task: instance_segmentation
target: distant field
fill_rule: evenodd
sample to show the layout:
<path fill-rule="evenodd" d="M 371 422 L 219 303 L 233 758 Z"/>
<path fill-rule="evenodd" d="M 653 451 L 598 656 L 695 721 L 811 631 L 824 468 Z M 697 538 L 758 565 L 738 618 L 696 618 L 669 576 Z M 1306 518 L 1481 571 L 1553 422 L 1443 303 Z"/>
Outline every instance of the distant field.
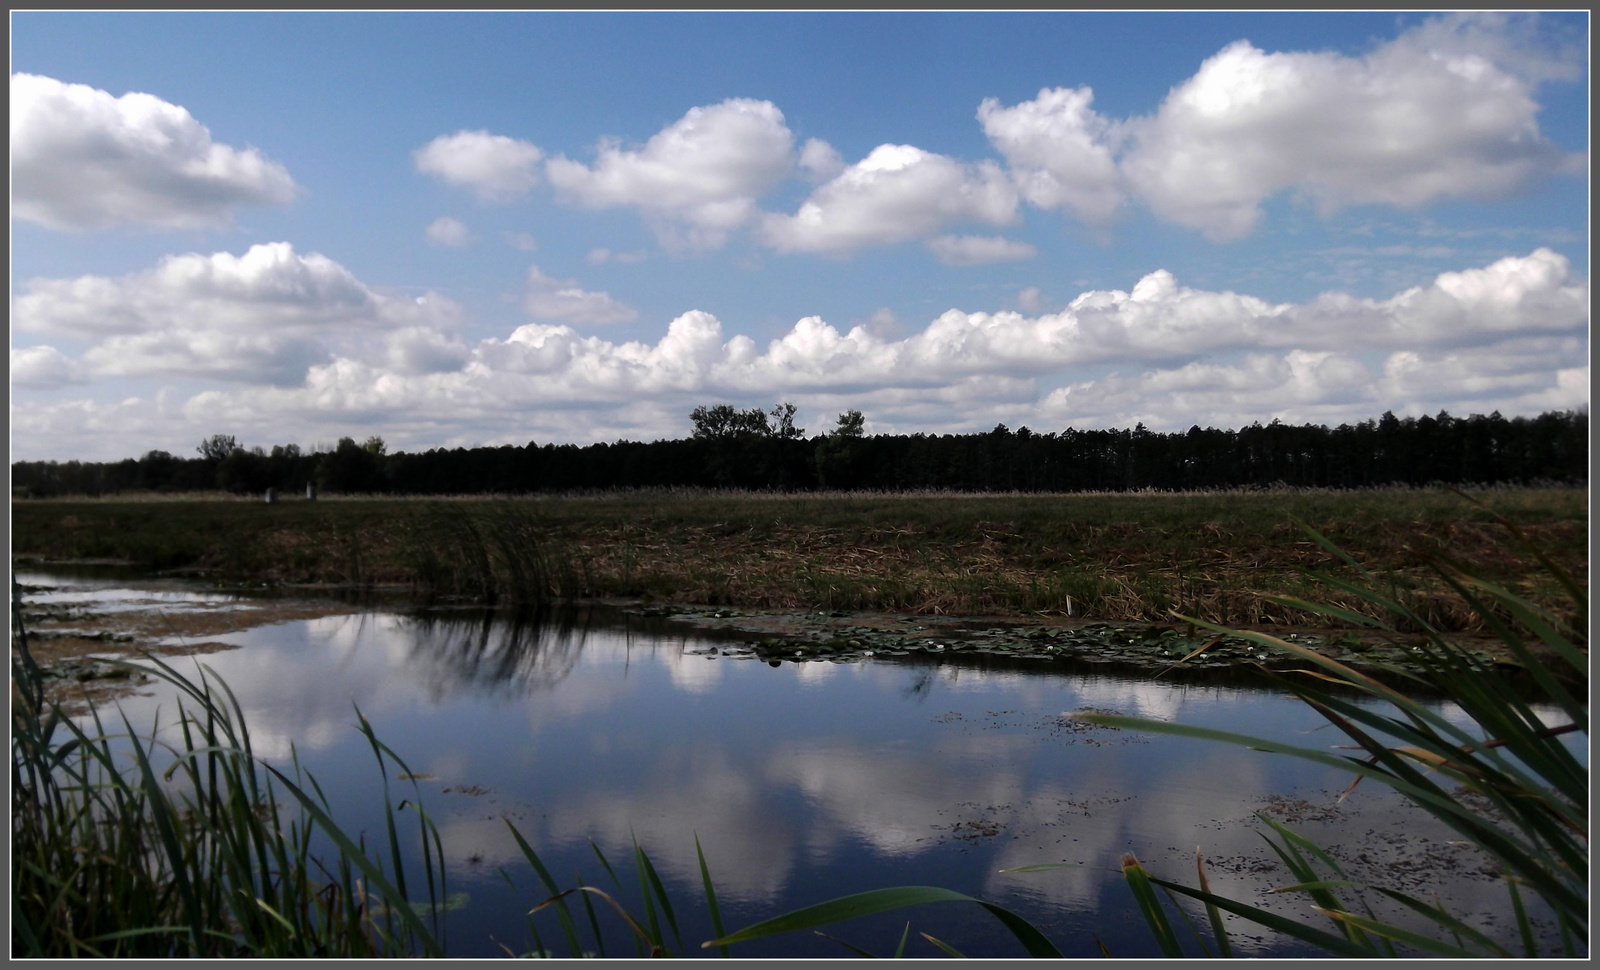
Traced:
<path fill-rule="evenodd" d="M 1261 592 L 1334 600 L 1300 573 L 1303 568 L 1329 569 L 1338 562 L 1294 525 L 1295 518 L 1314 526 L 1371 569 L 1391 577 L 1437 622 L 1450 629 L 1467 629 L 1469 612 L 1426 567 L 1433 556 L 1447 555 L 1483 578 L 1516 588 L 1537 601 L 1556 604 L 1554 588 L 1488 512 L 1443 489 L 1391 489 L 1359 491 L 1294 490 L 1210 493 L 1026 494 L 807 494 L 635 492 L 591 496 L 482 499 L 290 498 L 271 505 L 218 495 L 12 502 L 13 557 L 126 560 L 162 569 L 205 569 L 222 579 L 270 583 L 405 586 L 424 594 L 504 601 L 555 595 L 617 597 L 752 607 L 851 609 L 954 614 L 1066 614 L 1091 619 L 1160 620 L 1172 609 L 1213 621 L 1238 624 L 1305 623 L 1309 617 L 1263 601 Z M 1545 553 L 1587 585 L 1587 489 L 1493 489 L 1468 493 L 1511 521 Z"/>

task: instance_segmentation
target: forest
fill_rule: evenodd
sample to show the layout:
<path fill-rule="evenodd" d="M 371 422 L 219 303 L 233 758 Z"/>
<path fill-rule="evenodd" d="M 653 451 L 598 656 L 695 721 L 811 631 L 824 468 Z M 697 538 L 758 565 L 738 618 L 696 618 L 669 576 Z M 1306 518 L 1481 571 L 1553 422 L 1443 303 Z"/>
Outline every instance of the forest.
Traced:
<path fill-rule="evenodd" d="M 217 434 L 202 441 L 191 458 L 157 450 L 116 462 L 22 461 L 12 463 L 12 498 L 113 495 L 138 491 L 302 494 L 309 483 L 324 493 L 416 495 L 565 493 L 676 487 L 790 491 L 832 490 L 997 492 L 1172 491 L 1267 487 L 1356 488 L 1395 485 L 1587 484 L 1588 410 L 1546 412 L 1536 417 L 1393 415 L 1339 427 L 1257 423 L 1234 430 L 1192 427 L 1187 432 L 1161 433 L 1145 429 L 1032 431 L 1026 427 L 968 434 L 866 435 L 861 411 L 846 411 L 830 432 L 808 436 L 793 424 L 795 406 L 742 409 L 724 404 L 693 409 L 691 437 L 650 442 L 508 445 L 390 453 L 379 436 L 305 451 L 295 444 L 247 448 L 231 435 Z"/>

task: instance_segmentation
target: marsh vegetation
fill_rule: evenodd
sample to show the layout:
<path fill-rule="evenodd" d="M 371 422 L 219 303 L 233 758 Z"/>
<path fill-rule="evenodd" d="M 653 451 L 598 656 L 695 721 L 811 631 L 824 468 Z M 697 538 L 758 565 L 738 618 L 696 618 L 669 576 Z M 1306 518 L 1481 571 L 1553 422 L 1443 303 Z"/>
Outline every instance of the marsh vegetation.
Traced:
<path fill-rule="evenodd" d="M 213 559 L 239 539 L 306 543 L 303 582 L 404 591 L 442 606 L 493 602 L 516 609 L 612 587 L 641 613 L 667 613 L 632 585 L 683 575 L 681 562 L 763 563 L 756 551 L 787 540 L 818 555 L 899 534 L 912 564 L 944 551 L 959 562 L 987 561 L 986 601 L 952 586 L 897 618 L 910 627 L 975 601 L 1028 620 L 1010 645 L 971 628 L 972 657 L 941 634 L 915 656 L 865 657 L 876 630 L 861 625 L 780 662 L 791 670 L 976 671 L 1075 662 L 1056 648 L 1106 652 L 1082 632 L 1066 633 L 994 582 L 1008 568 L 1061 568 L 1046 555 L 1072 540 L 1124 569 L 1180 532 L 1202 536 L 1208 522 L 1253 554 L 1254 595 L 1266 620 L 1322 616 L 1332 630 L 1358 628 L 1374 645 L 1348 654 L 1311 648 L 1307 638 L 1244 630 L 1183 645 L 1171 663 L 1260 664 L 1361 749 L 1348 756 L 1220 728 L 1131 720 L 1101 707 L 1082 710 L 1084 730 L 1162 730 L 1282 752 L 1399 792 L 1491 860 L 1514 919 L 1511 936 L 1408 886 L 1399 888 L 1303 835 L 1280 801 L 1259 824 L 1275 844 L 1282 883 L 1307 901 L 1300 915 L 1237 896 L 1238 876 L 1201 861 L 1198 886 L 1173 878 L 1172 859 L 1096 857 L 1066 864 L 1122 878 L 1149 942 L 1101 928 L 1117 954 L 1251 950 L 1238 921 L 1253 921 L 1316 952 L 1587 952 L 1587 767 L 1570 745 L 1587 736 L 1587 580 L 1580 535 L 1587 515 L 1572 492 L 1504 492 L 1492 512 L 1439 494 L 1399 491 L 1379 495 L 1272 494 L 1339 538 L 1264 524 L 1241 496 L 849 497 L 843 510 L 768 496 L 655 496 L 443 503 L 31 502 L 17 506 L 44 555 L 79 552 L 124 559 L 184 521 L 211 530 L 167 566 L 261 581 L 248 552 Z M 461 873 L 484 863 L 480 849 L 464 861 L 449 829 L 441 838 L 427 764 L 410 767 L 359 712 L 355 732 L 378 768 L 351 829 L 273 723 L 274 753 L 257 754 L 242 705 L 223 681 L 142 662 L 184 698 L 178 731 L 157 732 L 135 715 L 72 717 L 48 700 L 26 644 L 14 640 L 13 879 L 24 920 L 14 921 L 13 952 L 66 954 L 345 955 L 450 952 L 442 933 L 468 904 Z M 520 953 L 695 951 L 701 936 L 731 948 L 798 946 L 789 934 L 858 917 L 840 955 L 877 938 L 904 907 L 940 901 L 972 907 L 975 918 L 946 919 L 920 944 L 945 953 L 958 948 L 1010 952 L 1057 951 L 1059 929 L 974 887 L 874 889 L 770 919 L 752 918 L 751 873 L 728 865 L 711 831 L 666 847 L 660 826 L 645 841 L 596 843 L 601 879 L 573 882 L 569 856 L 551 856 L 548 830 L 507 816 L 515 855 L 498 857 L 512 903 L 531 913 Z M 539 674 L 520 689 L 557 696 L 584 654 L 543 649 L 543 635 L 515 626 L 506 644 L 432 620 L 420 627 L 455 667 Z M 944 838 L 958 851 L 1031 831 L 998 800 L 953 820 Z M 1502 684 L 1492 656 L 1461 644 L 1450 628 L 1485 631 L 1536 683 L 1541 701 Z M 1047 879 L 1061 861 L 1012 855 L 1007 880 Z M 1099 757 L 1106 736 L 1073 734 L 1056 720 L 1051 744 L 1075 739 L 1080 755 Z M 676 560 L 642 542 L 618 562 L 613 543 L 642 534 L 680 549 Z M 713 650 L 694 668 L 671 676 L 690 687 L 718 666 Z M 737 620 L 740 609 L 701 608 L 702 626 Z M 1034 800 L 1067 807 L 1076 795 L 1051 789 Z M 1468 551 L 1440 569 L 1443 538 Z M 819 605 L 816 588 L 794 584 L 795 602 Z M 915 676 L 903 689 L 909 704 L 929 689 Z M 985 730 L 1013 730 L 996 704 Z M 707 723 L 687 733 L 703 742 L 726 728 Z M 951 710 L 935 730 L 959 730 L 965 715 Z M 1219 623 L 1179 607 L 1198 631 Z M 492 799 L 490 786 L 447 787 Z M 1310 667 L 1324 680 L 1298 678 L 1289 667 Z M 1298 565 L 1323 569 L 1322 579 L 1293 572 Z M 1374 680 L 1366 666 L 1397 668 Z"/>
<path fill-rule="evenodd" d="M 1447 632 L 1485 629 L 1467 604 L 1427 568 L 1428 559 L 1444 552 L 1487 580 L 1509 585 L 1539 604 L 1557 604 L 1561 593 L 1526 554 L 1507 543 L 1490 513 L 1441 488 L 1355 491 L 1295 490 L 1256 492 L 971 495 L 942 493 L 816 495 L 688 491 L 640 491 L 591 496 L 457 500 L 353 499 L 263 503 L 214 498 L 14 502 L 12 553 L 26 558 L 121 560 L 160 570 L 198 571 L 225 582 L 386 588 L 492 604 L 555 597 L 629 598 L 743 608 L 868 610 L 943 615 L 1055 616 L 1108 621 L 1164 621 L 1173 609 L 1206 622 L 1244 625 L 1328 623 L 1325 618 L 1262 595 L 1308 596 L 1314 588 L 1303 572 L 1335 561 L 1292 524 L 1305 521 L 1395 584 L 1422 618 Z M 1587 491 L 1583 489 L 1507 489 L 1475 492 L 1570 574 L 1587 582 Z M 1360 610 L 1362 603 L 1335 591 L 1338 602 Z"/>

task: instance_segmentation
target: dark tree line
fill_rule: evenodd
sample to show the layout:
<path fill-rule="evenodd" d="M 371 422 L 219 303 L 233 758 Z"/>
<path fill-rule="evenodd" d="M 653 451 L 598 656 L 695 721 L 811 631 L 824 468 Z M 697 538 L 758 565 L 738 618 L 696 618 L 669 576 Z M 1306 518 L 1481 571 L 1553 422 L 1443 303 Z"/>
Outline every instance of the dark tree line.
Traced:
<path fill-rule="evenodd" d="M 694 432 L 688 439 L 612 443 L 483 447 L 388 453 L 381 438 L 341 439 L 334 448 L 304 453 L 295 445 L 245 449 L 232 436 L 216 435 L 201 443 L 193 459 L 156 451 L 118 462 L 17 462 L 12 465 L 13 496 L 101 495 L 138 490 L 173 491 L 219 489 L 239 493 L 302 492 L 308 483 L 338 493 L 445 494 L 556 492 L 675 486 L 789 490 L 829 489 L 999 491 L 1180 490 L 1279 485 L 1348 488 L 1388 485 L 1586 483 L 1588 471 L 1588 412 L 1550 412 L 1531 418 L 1426 416 L 1401 419 L 1388 412 L 1379 419 L 1339 426 L 1256 424 L 1235 430 L 1196 427 L 1170 435 L 1146 429 L 1031 431 L 1027 427 L 961 435 L 865 435 L 861 412 L 847 411 L 829 433 L 809 437 L 793 424 L 792 404 L 767 411 L 719 405 L 693 411 Z"/>

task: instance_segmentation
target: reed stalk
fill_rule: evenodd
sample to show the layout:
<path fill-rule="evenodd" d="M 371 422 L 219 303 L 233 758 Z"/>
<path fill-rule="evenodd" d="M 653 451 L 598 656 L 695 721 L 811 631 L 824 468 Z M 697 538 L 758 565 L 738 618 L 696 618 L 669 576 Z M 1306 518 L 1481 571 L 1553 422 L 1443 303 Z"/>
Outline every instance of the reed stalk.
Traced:
<path fill-rule="evenodd" d="M 439 833 L 414 796 L 394 805 L 385 785 L 388 854 L 372 854 L 338 827 L 316 781 L 293 756 L 287 773 L 254 754 L 242 710 L 229 688 L 206 667 L 191 679 L 149 654 L 141 670 L 169 682 L 180 694 L 175 740 L 164 740 L 154 725 L 142 735 L 124 717 L 120 731 L 109 729 L 96 708 L 76 721 L 46 698 L 14 595 L 12 766 L 12 957 L 170 958 L 177 957 L 370 957 L 443 955 L 440 900 L 446 891 Z M 413 808 L 423 848 L 426 903 L 411 902 L 407 884 L 399 812 Z M 409 773 L 398 756 L 379 741 L 358 709 L 359 728 L 371 744 L 385 780 L 392 764 Z"/>

